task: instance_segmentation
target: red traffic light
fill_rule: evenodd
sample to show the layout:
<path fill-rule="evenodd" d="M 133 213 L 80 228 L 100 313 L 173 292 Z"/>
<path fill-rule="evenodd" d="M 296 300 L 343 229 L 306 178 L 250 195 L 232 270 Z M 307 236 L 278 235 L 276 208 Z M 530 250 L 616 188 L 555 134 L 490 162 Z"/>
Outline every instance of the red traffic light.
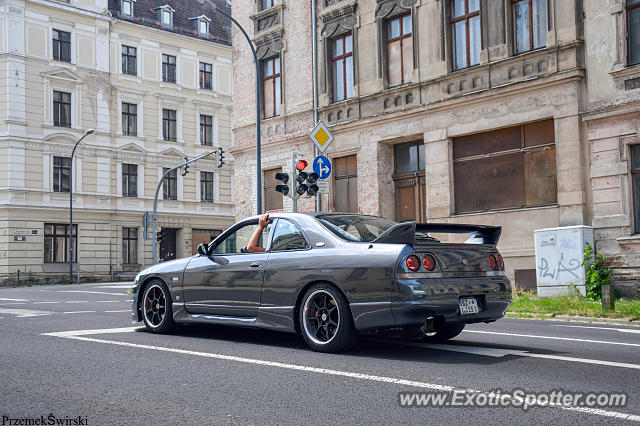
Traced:
<path fill-rule="evenodd" d="M 308 162 L 304 160 L 299 160 L 297 164 L 296 168 L 300 171 L 304 170 L 308 165 Z"/>

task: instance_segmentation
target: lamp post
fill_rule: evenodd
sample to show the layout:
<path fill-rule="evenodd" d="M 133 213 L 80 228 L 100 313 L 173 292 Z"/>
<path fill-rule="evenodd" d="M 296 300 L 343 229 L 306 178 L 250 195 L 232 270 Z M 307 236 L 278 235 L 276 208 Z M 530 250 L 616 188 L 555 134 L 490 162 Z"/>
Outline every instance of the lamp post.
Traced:
<path fill-rule="evenodd" d="M 215 3 L 211 0 L 199 0 L 201 4 L 205 1 L 213 10 L 230 19 L 240 30 L 246 39 L 251 49 L 254 59 L 256 75 L 256 166 L 257 188 L 256 192 L 257 196 L 257 213 L 259 216 L 262 212 L 262 197 L 261 154 L 261 131 L 260 122 L 261 118 L 260 109 L 260 74 L 259 63 L 256 51 L 249 36 L 243 27 L 229 14 L 219 9 Z"/>
<path fill-rule="evenodd" d="M 70 217 L 69 240 L 69 275 L 70 285 L 73 281 L 73 260 L 74 256 L 73 233 L 73 160 L 76 149 L 79 144 L 85 137 L 94 133 L 94 129 L 88 129 L 83 135 L 76 143 L 73 148 L 70 161 L 69 180 L 69 203 Z M 79 282 L 79 269 L 78 271 L 78 284 Z"/>

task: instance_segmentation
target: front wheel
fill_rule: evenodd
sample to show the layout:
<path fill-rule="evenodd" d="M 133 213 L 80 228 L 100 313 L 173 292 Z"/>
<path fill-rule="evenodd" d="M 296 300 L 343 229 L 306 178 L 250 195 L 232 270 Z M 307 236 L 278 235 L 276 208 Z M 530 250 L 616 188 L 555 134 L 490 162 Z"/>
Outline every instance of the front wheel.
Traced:
<path fill-rule="evenodd" d="M 142 314 L 144 323 L 148 330 L 154 333 L 167 333 L 175 324 L 173 320 L 172 305 L 172 300 L 167 286 L 161 280 L 154 280 L 149 283 L 144 292 L 142 300 Z"/>
<path fill-rule="evenodd" d="M 311 287 L 302 299 L 299 318 L 302 335 L 309 347 L 316 351 L 327 352 L 335 352 L 347 349 L 356 344 L 358 335 L 346 300 L 333 286 L 325 284 L 318 284 Z"/>

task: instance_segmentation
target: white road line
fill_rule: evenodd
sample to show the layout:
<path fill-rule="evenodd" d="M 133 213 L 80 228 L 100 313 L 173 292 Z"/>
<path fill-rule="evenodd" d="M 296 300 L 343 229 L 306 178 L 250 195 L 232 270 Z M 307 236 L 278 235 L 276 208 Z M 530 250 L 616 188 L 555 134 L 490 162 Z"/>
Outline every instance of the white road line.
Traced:
<path fill-rule="evenodd" d="M 125 310 L 106 310 L 103 312 L 108 313 L 116 313 L 131 312 L 131 310 L 129 309 Z"/>
<path fill-rule="evenodd" d="M 452 386 L 429 383 L 396 378 L 344 371 L 277 362 L 219 354 L 193 351 L 181 349 L 99 339 L 81 336 L 97 334 L 131 332 L 137 331 L 137 326 L 117 329 L 88 330 L 48 333 L 42 334 L 44 335 L 67 338 L 82 341 L 107 344 L 188 355 L 197 356 L 214 359 L 299 371 L 378 382 L 442 391 L 452 391 L 457 388 Z M 582 413 L 626 420 L 640 422 L 640 415 L 637 415 L 598 409 L 579 407 L 549 406 L 551 408 L 557 408 Z M 469 389 L 464 390 L 470 393 L 479 391 Z"/>
<path fill-rule="evenodd" d="M 67 312 L 62 312 L 62 314 L 75 314 L 90 313 L 94 313 L 97 311 L 69 311 Z"/>
<path fill-rule="evenodd" d="M 121 303 L 130 302 L 130 300 L 125 301 L 117 300 L 105 300 L 101 301 L 97 301 L 93 303 Z"/>
<path fill-rule="evenodd" d="M 32 317 L 52 314 L 54 312 L 23 309 L 10 309 L 0 308 L 0 314 L 4 314 L 15 315 L 20 318 L 27 317 Z"/>
<path fill-rule="evenodd" d="M 123 296 L 127 294 L 125 293 L 102 292 L 97 291 L 79 290 L 63 290 L 65 291 L 59 290 L 39 290 L 44 292 L 61 293 L 78 293 L 99 294 L 103 294 L 115 296 Z"/>
<path fill-rule="evenodd" d="M 70 304 L 81 303 L 89 303 L 89 301 L 65 301 L 64 303 Z"/>
<path fill-rule="evenodd" d="M 640 370 L 640 365 L 636 364 L 625 363 L 601 360 L 542 354 L 528 352 L 528 351 L 497 348 L 468 346 L 447 344 L 434 344 L 426 343 L 401 341 L 386 339 L 385 342 L 408 346 L 432 349 L 473 354 L 478 355 L 500 358 L 509 355 L 524 357 L 549 359 L 553 360 L 591 364 Z"/>
<path fill-rule="evenodd" d="M 640 329 L 630 329 L 618 328 L 600 327 L 590 326 L 568 325 L 561 325 L 557 324 L 559 325 L 553 325 L 557 327 L 579 328 L 591 329 L 606 330 L 611 330 L 626 333 L 636 333 L 640 334 Z"/>
<path fill-rule="evenodd" d="M 0 305 L 4 306 L 13 305 L 24 305 L 27 303 L 25 302 L 11 302 L 7 303 L 3 302 L 0 302 Z"/>
<path fill-rule="evenodd" d="M 595 340 L 563 337 L 547 336 L 534 335 L 522 334 L 499 332 L 495 332 L 475 330 L 463 330 L 463 332 L 468 333 L 476 333 L 520 337 L 534 338 L 543 339 L 558 340 L 571 341 L 591 343 L 604 344 L 627 346 L 640 347 L 640 344 L 633 343 L 617 342 Z"/>
<path fill-rule="evenodd" d="M 133 288 L 133 283 L 129 284 L 113 285 L 107 285 L 95 286 L 98 288 L 124 288 L 126 289 Z"/>
<path fill-rule="evenodd" d="M 63 302 L 53 301 L 43 301 L 41 302 L 33 302 L 34 306 L 36 304 L 58 304 Z"/>
<path fill-rule="evenodd" d="M 4 298 L 0 298 L 1 301 L 5 301 L 22 302 L 26 302 L 29 300 L 21 299 Z"/>

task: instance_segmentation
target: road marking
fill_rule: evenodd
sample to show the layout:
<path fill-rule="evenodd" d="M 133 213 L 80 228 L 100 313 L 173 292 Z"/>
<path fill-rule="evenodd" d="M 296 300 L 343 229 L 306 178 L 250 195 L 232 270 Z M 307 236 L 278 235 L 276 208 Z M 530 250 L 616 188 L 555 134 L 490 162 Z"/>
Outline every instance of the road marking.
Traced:
<path fill-rule="evenodd" d="M 58 304 L 63 302 L 53 301 L 43 301 L 41 302 L 33 302 L 33 304 Z"/>
<path fill-rule="evenodd" d="M 531 335 L 525 334 L 507 333 L 501 332 L 481 331 L 477 330 L 463 330 L 463 332 L 468 333 L 479 333 L 484 334 L 499 335 L 521 337 L 544 339 L 557 340 L 571 341 L 591 343 L 605 344 L 627 346 L 640 347 L 640 344 L 633 343 L 617 342 L 595 340 L 574 338 L 559 337 L 549 336 Z"/>
<path fill-rule="evenodd" d="M 457 388 L 451 386 L 389 377 L 307 366 L 226 355 L 213 353 L 201 352 L 165 347 L 140 344 L 93 338 L 84 336 L 90 335 L 133 332 L 144 329 L 144 327 L 126 327 L 124 328 L 87 330 L 46 333 L 42 335 L 67 338 L 82 341 L 115 345 L 120 346 L 197 356 L 228 361 L 307 372 L 392 384 L 442 391 L 452 391 Z M 544 405 L 550 408 L 559 408 L 565 410 L 631 421 L 640 422 L 640 415 L 591 408 L 577 407 L 569 407 L 554 405 Z M 480 392 L 472 389 L 463 389 L 470 393 Z"/>
<path fill-rule="evenodd" d="M 130 302 L 130 300 L 123 301 L 119 300 L 105 300 L 101 301 L 97 301 L 94 303 L 121 303 Z"/>
<path fill-rule="evenodd" d="M 89 301 L 65 301 L 64 303 L 70 304 L 81 303 L 89 303 Z"/>
<path fill-rule="evenodd" d="M 95 286 L 98 288 L 124 288 L 126 289 L 133 288 L 134 284 L 132 283 L 130 284 L 112 285 L 107 285 Z"/>
<path fill-rule="evenodd" d="M 106 310 L 103 312 L 108 313 L 116 313 L 131 312 L 131 310 L 129 309 L 125 310 Z"/>
<path fill-rule="evenodd" d="M 10 309 L 0 308 L 0 314 L 4 314 L 15 315 L 20 318 L 28 317 L 32 317 L 52 314 L 54 312 L 43 311 L 24 309 Z"/>
<path fill-rule="evenodd" d="M 90 313 L 94 313 L 97 311 L 69 311 L 67 312 L 62 312 L 62 314 L 73 314 Z"/>
<path fill-rule="evenodd" d="M 4 298 L 0 298 L 1 301 L 5 301 L 20 302 L 26 302 L 29 300 L 21 299 Z"/>
<path fill-rule="evenodd" d="M 432 349 L 457 352 L 500 358 L 509 355 L 524 357 L 549 359 L 553 360 L 591 364 L 634 369 L 640 369 L 640 365 L 635 364 L 607 361 L 581 358 L 532 353 L 527 351 L 497 348 L 444 344 L 437 344 L 414 342 L 399 341 L 388 339 L 384 342 L 399 344 L 404 346 L 408 346 Z"/>
<path fill-rule="evenodd" d="M 0 302 L 0 305 L 4 306 L 13 305 L 24 305 L 27 303 L 25 302 L 11 302 L 7 303 L 3 302 Z"/>
<path fill-rule="evenodd" d="M 555 325 L 553 326 L 559 327 L 580 328 L 592 329 L 605 330 L 610 330 L 617 331 L 625 333 L 636 333 L 640 334 L 640 329 L 627 329 L 617 328 L 601 327 L 589 326 L 567 325 Z"/>
<path fill-rule="evenodd" d="M 102 292 L 97 291 L 79 290 L 64 290 L 66 291 L 58 290 L 39 290 L 44 292 L 63 293 L 78 293 L 99 294 L 103 294 L 115 296 L 122 296 L 127 294 L 125 293 Z"/>

